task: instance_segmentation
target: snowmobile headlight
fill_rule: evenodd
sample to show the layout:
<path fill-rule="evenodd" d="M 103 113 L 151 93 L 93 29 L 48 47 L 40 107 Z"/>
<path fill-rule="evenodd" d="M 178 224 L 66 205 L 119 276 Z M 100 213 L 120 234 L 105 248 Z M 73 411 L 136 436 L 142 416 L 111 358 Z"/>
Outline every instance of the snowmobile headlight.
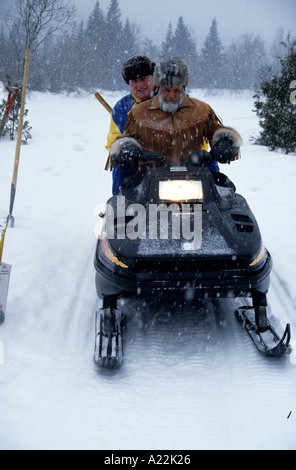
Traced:
<path fill-rule="evenodd" d="M 202 185 L 201 181 L 191 180 L 169 180 L 165 181 L 159 181 L 159 199 L 169 201 L 190 201 L 194 200 L 203 201 L 203 192 Z"/>

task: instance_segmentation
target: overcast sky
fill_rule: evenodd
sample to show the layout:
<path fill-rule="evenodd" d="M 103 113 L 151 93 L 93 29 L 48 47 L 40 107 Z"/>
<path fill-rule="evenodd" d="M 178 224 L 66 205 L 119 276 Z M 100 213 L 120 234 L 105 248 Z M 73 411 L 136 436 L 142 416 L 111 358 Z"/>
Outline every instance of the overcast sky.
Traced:
<path fill-rule="evenodd" d="M 123 20 L 127 17 L 132 21 L 140 25 L 143 36 L 153 40 L 156 44 L 160 44 L 165 37 L 170 20 L 174 30 L 179 17 L 183 16 L 186 25 L 188 25 L 197 42 L 197 46 L 201 47 L 209 30 L 213 17 L 216 17 L 220 38 L 225 45 L 242 33 L 249 32 L 260 34 L 263 39 L 270 43 L 281 26 L 285 32 L 289 31 L 296 36 L 296 0 L 118 0 Z M 85 19 L 89 14 L 93 10 L 96 0 L 75 0 L 79 12 Z M 99 0 L 102 10 L 106 13 L 111 0 Z"/>
<path fill-rule="evenodd" d="M 123 21 L 128 17 L 133 22 L 141 26 L 142 36 L 151 39 L 158 46 L 164 40 L 170 20 L 174 30 L 179 17 L 183 16 L 185 24 L 189 26 L 191 34 L 195 37 L 198 48 L 202 46 L 214 16 L 217 20 L 219 35 L 224 45 L 228 45 L 233 38 L 237 38 L 241 33 L 250 32 L 256 34 L 260 34 L 262 38 L 270 44 L 281 26 L 286 33 L 290 31 L 295 37 L 296 33 L 296 0 L 119 0 L 119 4 Z M 79 17 L 86 20 L 96 4 L 96 0 L 71 0 L 77 6 Z M 12 14 L 12 0 L 0 0 L 0 13 L 8 8 Z M 102 10 L 106 13 L 111 0 L 99 0 Z"/>

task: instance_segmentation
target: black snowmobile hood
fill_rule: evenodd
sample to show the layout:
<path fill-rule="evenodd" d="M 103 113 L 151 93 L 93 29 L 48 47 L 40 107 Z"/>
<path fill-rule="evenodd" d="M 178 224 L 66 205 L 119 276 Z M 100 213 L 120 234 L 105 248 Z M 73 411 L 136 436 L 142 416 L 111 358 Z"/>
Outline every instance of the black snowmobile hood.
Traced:
<path fill-rule="evenodd" d="M 243 197 L 235 192 L 235 188 L 224 174 L 213 175 L 209 170 L 201 168 L 193 168 L 175 167 L 173 168 L 157 168 L 148 170 L 139 185 L 135 186 L 131 184 L 123 188 L 119 195 L 110 199 L 107 206 L 112 207 L 112 215 L 114 222 L 114 233 L 112 237 L 107 236 L 110 249 L 118 258 L 126 260 L 127 264 L 133 264 L 134 260 L 152 258 L 187 258 L 193 260 L 209 258 L 216 259 L 220 258 L 244 260 L 246 265 L 250 264 L 261 247 L 261 235 L 256 221 L 248 205 Z M 202 200 L 166 201 L 161 200 L 159 190 L 161 182 L 176 181 L 197 181 L 202 186 Z"/>

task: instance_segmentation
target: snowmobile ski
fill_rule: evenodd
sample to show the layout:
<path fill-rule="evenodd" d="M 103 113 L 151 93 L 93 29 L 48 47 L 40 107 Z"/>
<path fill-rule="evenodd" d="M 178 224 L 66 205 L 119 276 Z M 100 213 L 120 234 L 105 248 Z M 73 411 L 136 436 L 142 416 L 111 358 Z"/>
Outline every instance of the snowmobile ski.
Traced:
<path fill-rule="evenodd" d="M 101 367 L 110 368 L 115 368 L 120 366 L 122 362 L 123 350 L 122 345 L 121 322 L 121 313 L 119 309 L 107 308 L 101 308 L 96 313 L 96 336 L 94 358 L 95 363 Z"/>
<path fill-rule="evenodd" d="M 255 309 L 251 306 L 244 306 L 238 308 L 236 311 L 236 316 L 245 328 L 259 352 L 266 356 L 280 357 L 290 352 L 290 346 L 289 346 L 291 334 L 290 328 L 290 324 L 288 323 L 281 338 L 267 319 L 265 331 L 259 331 L 256 325 L 255 318 Z"/>

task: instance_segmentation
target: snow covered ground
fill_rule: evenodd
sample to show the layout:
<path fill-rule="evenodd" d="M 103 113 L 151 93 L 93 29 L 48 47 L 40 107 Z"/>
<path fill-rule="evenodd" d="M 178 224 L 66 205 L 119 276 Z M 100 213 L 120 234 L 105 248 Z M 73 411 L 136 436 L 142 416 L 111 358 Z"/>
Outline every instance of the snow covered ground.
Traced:
<path fill-rule="evenodd" d="M 114 372 L 97 370 L 93 362 L 94 332 L 94 314 L 99 302 L 95 293 L 93 259 L 96 240 L 94 230 L 97 219 L 94 209 L 109 197 L 111 190 L 111 175 L 103 170 L 107 154 L 104 148 L 110 117 L 93 96 L 84 94 L 67 96 L 44 93 L 29 93 L 27 103 L 33 138 L 28 145 L 22 146 L 14 211 L 15 227 L 7 229 L 3 260 L 13 266 L 5 321 L 0 330 L 0 449 L 286 449 L 296 449 L 296 363 L 295 348 L 290 356 L 280 360 L 263 358 L 255 349 L 250 340 L 233 315 L 233 301 L 201 302 L 196 310 L 164 305 L 159 310 L 135 301 L 122 307 L 129 314 L 125 337 L 125 356 L 122 368 Z M 296 220 L 295 201 L 296 155 L 285 155 L 252 145 L 250 138 L 259 131 L 251 93 L 209 95 L 196 90 L 190 94 L 209 102 L 226 124 L 237 128 L 245 139 L 241 160 L 223 167 L 223 171 L 235 182 L 238 192 L 246 197 L 258 220 L 265 244 L 272 254 L 274 263 L 269 299 L 271 310 L 282 329 L 287 321 L 291 322 L 293 342 L 296 337 L 296 257 L 295 240 Z M 0 217 L 3 222 L 8 212 L 15 143 L 5 139 L 0 142 Z M 112 106 L 122 94 L 103 93 L 104 97 Z"/>

